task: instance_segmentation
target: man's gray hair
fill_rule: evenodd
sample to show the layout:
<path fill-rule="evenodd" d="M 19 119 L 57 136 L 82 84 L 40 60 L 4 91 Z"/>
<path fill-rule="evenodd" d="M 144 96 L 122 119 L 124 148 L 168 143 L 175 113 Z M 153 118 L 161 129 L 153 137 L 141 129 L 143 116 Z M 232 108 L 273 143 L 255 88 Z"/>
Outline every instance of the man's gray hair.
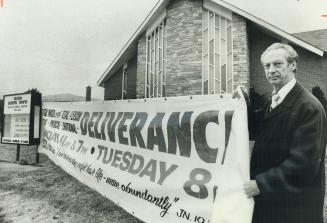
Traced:
<path fill-rule="evenodd" d="M 299 57 L 297 53 L 293 48 L 292 46 L 286 44 L 278 43 L 274 43 L 270 46 L 262 53 L 261 57 L 261 61 L 263 64 L 263 59 L 267 52 L 272 51 L 270 50 L 284 49 L 287 55 L 286 54 L 286 58 L 288 62 L 288 63 L 297 62 Z"/>

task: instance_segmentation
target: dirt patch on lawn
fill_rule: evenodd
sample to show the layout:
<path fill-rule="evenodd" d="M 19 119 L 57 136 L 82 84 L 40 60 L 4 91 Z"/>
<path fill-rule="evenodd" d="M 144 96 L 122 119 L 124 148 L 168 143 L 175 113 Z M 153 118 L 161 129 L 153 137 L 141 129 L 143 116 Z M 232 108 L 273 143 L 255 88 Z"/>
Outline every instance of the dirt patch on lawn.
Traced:
<path fill-rule="evenodd" d="M 126 212 L 112 202 L 93 190 L 84 185 L 63 171 L 45 156 L 41 154 L 40 159 L 40 163 L 38 166 L 28 165 L 20 165 L 16 163 L 0 162 L 0 223 L 22 222 L 23 223 L 66 222 L 73 223 L 85 222 L 140 223 L 142 222 Z"/>

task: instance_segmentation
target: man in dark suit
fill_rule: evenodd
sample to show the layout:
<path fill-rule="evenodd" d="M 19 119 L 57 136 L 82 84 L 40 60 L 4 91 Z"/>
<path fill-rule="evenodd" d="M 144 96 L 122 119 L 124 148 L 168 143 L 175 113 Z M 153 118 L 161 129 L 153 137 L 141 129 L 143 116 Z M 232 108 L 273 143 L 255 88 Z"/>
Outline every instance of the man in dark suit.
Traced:
<path fill-rule="evenodd" d="M 246 196 L 255 198 L 255 205 L 252 223 L 323 223 L 323 208 L 325 189 L 324 161 L 327 135 L 326 115 L 322 106 L 318 100 L 298 83 L 295 78 L 298 56 L 296 52 L 291 46 L 279 43 L 274 43 L 261 55 L 261 61 L 264 67 L 266 78 L 273 88 L 272 98 L 258 114 L 260 122 L 251 159 L 251 181 L 243 183 Z"/>

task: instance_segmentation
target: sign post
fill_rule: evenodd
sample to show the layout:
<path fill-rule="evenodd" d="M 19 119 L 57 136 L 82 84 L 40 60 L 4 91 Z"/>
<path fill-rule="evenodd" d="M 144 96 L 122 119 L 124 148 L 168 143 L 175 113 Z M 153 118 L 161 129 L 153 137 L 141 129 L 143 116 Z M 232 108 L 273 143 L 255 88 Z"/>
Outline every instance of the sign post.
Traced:
<path fill-rule="evenodd" d="M 17 144 L 16 158 L 16 161 L 19 161 L 20 159 L 20 144 Z"/>
<path fill-rule="evenodd" d="M 36 164 L 40 163 L 39 162 L 39 151 L 38 153 L 39 148 L 37 145 L 36 150 Z"/>
<path fill-rule="evenodd" d="M 1 143 L 6 144 L 16 144 L 17 148 L 16 161 L 20 161 L 20 145 L 39 145 L 40 143 L 41 114 L 42 104 L 41 93 L 34 90 L 27 93 L 4 95 L 3 97 L 4 109 L 3 114 L 4 116 L 2 130 L 3 128 L 3 133 L 1 137 Z"/>

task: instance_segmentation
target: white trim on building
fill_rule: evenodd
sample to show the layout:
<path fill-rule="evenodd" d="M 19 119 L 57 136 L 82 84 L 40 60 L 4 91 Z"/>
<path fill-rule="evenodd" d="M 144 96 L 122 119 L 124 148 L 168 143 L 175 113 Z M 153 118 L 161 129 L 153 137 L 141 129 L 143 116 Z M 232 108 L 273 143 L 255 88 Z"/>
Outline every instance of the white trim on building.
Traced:
<path fill-rule="evenodd" d="M 165 57 L 165 49 L 166 43 L 165 33 L 166 21 L 165 17 L 167 16 L 165 12 L 158 18 L 162 19 L 156 21 L 155 26 L 151 26 L 149 30 L 147 30 L 146 35 L 146 61 L 145 84 L 145 98 L 154 98 L 161 97 L 165 96 L 166 79 L 165 72 L 165 66 L 166 62 Z"/>
<path fill-rule="evenodd" d="M 127 67 L 128 69 L 128 65 L 126 62 L 123 66 L 122 77 L 122 99 L 123 101 L 126 97 L 127 99 L 127 82 L 128 72 Z"/>

